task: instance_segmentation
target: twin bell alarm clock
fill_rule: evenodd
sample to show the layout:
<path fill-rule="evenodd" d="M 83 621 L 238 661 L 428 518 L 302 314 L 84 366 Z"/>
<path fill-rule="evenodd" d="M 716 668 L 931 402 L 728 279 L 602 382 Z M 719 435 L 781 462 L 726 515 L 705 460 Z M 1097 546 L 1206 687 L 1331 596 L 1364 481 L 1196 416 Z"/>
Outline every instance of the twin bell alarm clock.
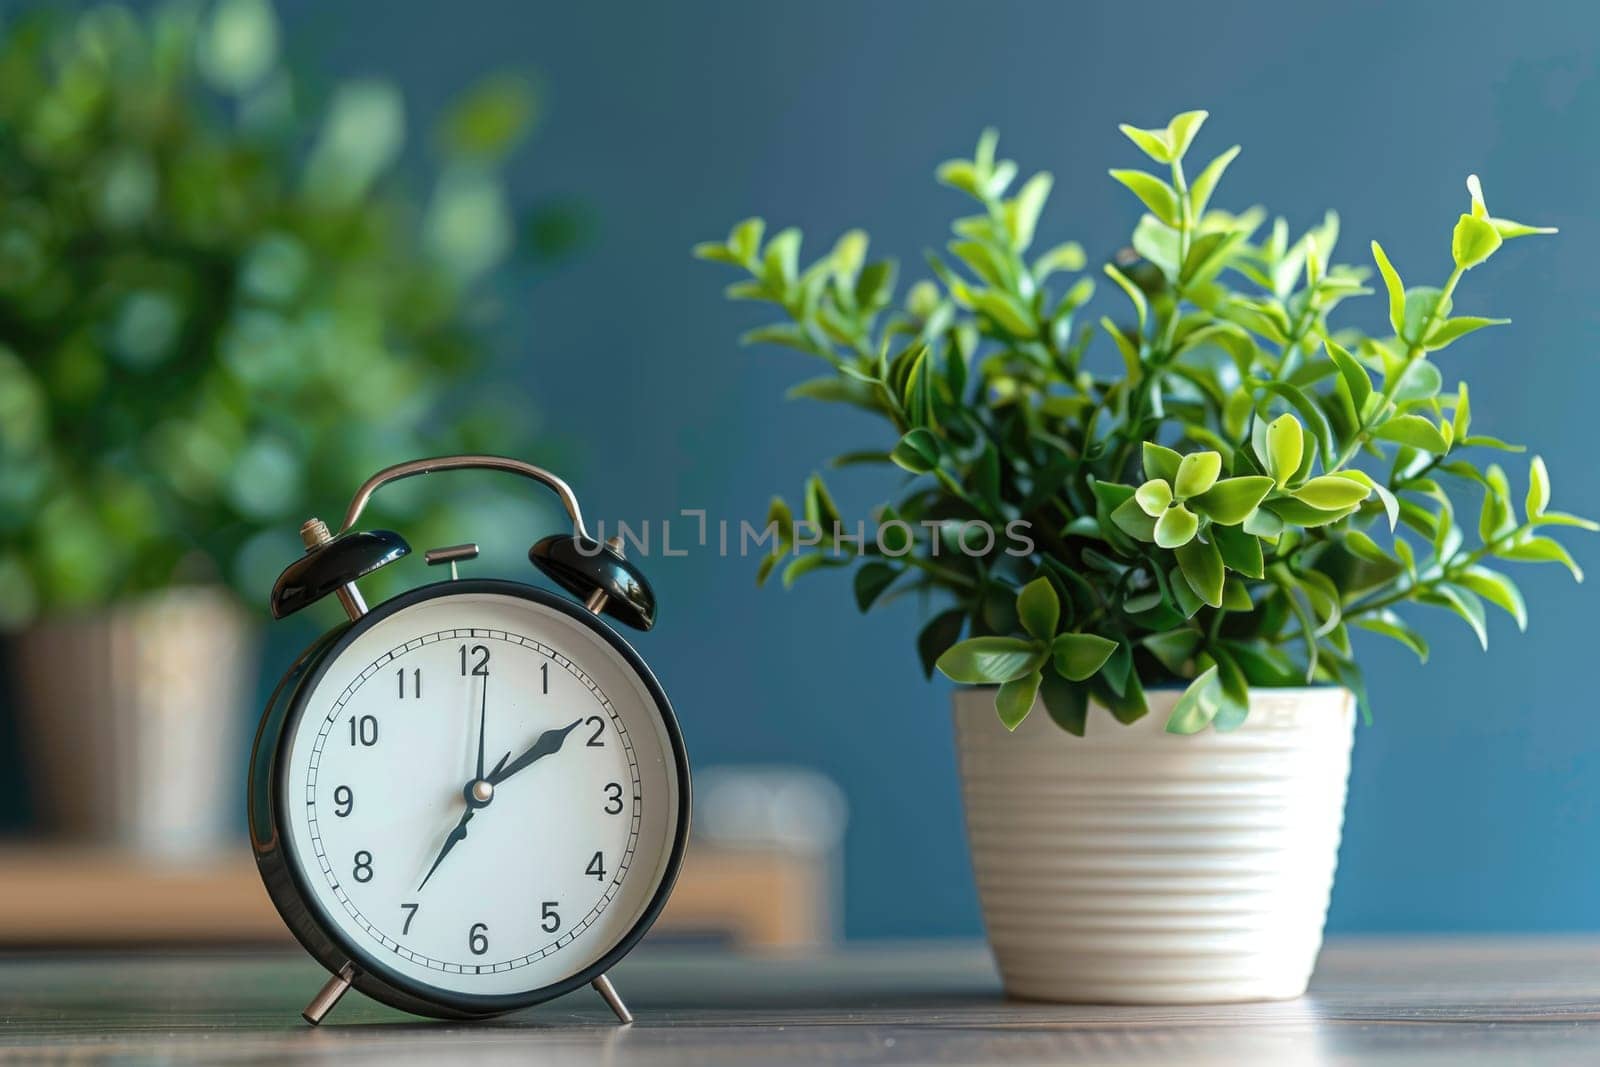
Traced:
<path fill-rule="evenodd" d="M 643 659 L 601 616 L 647 631 L 655 620 L 654 594 L 617 539 L 603 544 L 587 535 L 577 499 L 565 481 L 539 467 L 503 457 L 472 455 L 417 460 L 381 470 L 359 488 L 336 535 L 318 518 L 301 527 L 306 553 L 284 569 L 271 594 L 271 612 L 280 619 L 333 595 L 349 619 L 316 640 L 283 675 L 263 715 L 251 754 L 248 800 L 251 846 L 267 891 L 294 936 L 332 976 L 302 1014 L 316 1025 L 350 987 L 404 1011 L 441 1018 L 480 1018 L 522 1008 L 591 984 L 624 1023 L 632 1019 L 606 974 L 647 932 L 668 898 L 684 854 L 690 813 L 690 777 L 684 747 L 670 702 Z M 514 580 L 459 577 L 459 566 L 479 552 L 475 543 L 433 549 L 425 558 L 450 574 L 368 608 L 357 582 L 412 551 L 400 534 L 355 526 L 375 492 L 400 479 L 465 468 L 522 475 L 556 492 L 573 528 L 531 546 L 529 559 L 573 599 Z"/>

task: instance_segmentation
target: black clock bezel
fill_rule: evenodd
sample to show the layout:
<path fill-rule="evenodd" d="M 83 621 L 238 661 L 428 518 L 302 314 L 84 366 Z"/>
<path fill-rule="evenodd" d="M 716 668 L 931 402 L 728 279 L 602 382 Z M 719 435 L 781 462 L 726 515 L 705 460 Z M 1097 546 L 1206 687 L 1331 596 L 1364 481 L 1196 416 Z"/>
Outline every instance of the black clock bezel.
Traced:
<path fill-rule="evenodd" d="M 352 986 L 379 1001 L 411 1013 L 440 1018 L 486 1018 L 548 1001 L 594 981 L 630 952 L 658 918 L 678 878 L 687 843 L 692 802 L 690 772 L 681 733 L 672 705 L 653 673 L 632 646 L 601 619 L 565 598 L 523 583 L 494 579 L 461 579 L 434 583 L 404 592 L 373 608 L 369 613 L 322 636 L 308 648 L 282 678 L 263 715 L 252 750 L 248 802 L 252 849 L 270 898 L 296 938 L 331 974 L 352 967 Z M 680 797 L 668 862 L 648 902 L 633 926 L 602 956 L 579 973 L 538 989 L 511 994 L 467 994 L 431 986 L 403 974 L 345 936 L 303 881 L 309 872 L 298 859 L 282 829 L 286 824 L 285 751 L 309 697 L 327 669 L 353 641 L 377 623 L 403 609 L 428 600 L 464 594 L 498 594 L 531 601 L 581 623 L 611 646 L 642 681 L 665 728 L 677 778 Z"/>

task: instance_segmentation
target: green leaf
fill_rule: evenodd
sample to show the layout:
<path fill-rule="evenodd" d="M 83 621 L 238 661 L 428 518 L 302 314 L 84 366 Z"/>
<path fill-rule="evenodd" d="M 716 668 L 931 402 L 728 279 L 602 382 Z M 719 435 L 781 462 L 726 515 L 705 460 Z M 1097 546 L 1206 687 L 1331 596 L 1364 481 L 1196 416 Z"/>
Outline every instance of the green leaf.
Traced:
<path fill-rule="evenodd" d="M 1246 676 L 1232 657 L 1220 649 L 1215 649 L 1213 653 L 1217 669 L 1220 701 L 1218 709 L 1213 718 L 1213 727 L 1220 732 L 1225 732 L 1238 728 L 1246 720 L 1249 710 L 1249 694 Z"/>
<path fill-rule="evenodd" d="M 1059 271 L 1081 271 L 1087 262 L 1083 247 L 1076 242 L 1066 242 L 1050 249 L 1034 262 L 1033 271 L 1036 282 L 1041 282 L 1050 275 Z"/>
<path fill-rule="evenodd" d="M 1371 490 L 1359 482 L 1336 475 L 1323 475 L 1309 480 L 1293 491 L 1294 497 L 1321 510 L 1338 510 L 1358 504 L 1370 495 Z"/>
<path fill-rule="evenodd" d="M 1199 451 L 1186 454 L 1182 457 L 1173 486 L 1177 500 L 1181 501 L 1204 493 L 1215 484 L 1221 469 L 1221 455 L 1214 451 Z"/>
<path fill-rule="evenodd" d="M 1193 591 L 1210 607 L 1222 606 L 1225 575 L 1224 561 L 1215 543 L 1194 539 L 1178 547 L 1175 554 L 1184 577 Z"/>
<path fill-rule="evenodd" d="M 1176 480 L 1183 456 L 1175 451 L 1155 443 L 1146 441 L 1142 445 L 1142 464 L 1146 479 L 1161 479 L 1170 483 Z"/>
<path fill-rule="evenodd" d="M 1009 730 L 1015 730 L 1027 716 L 1034 705 L 1042 680 L 1042 675 L 1037 669 L 1021 677 L 1003 683 L 997 692 L 995 702 L 996 710 L 1001 722 Z"/>
<path fill-rule="evenodd" d="M 858 608 L 863 613 L 867 612 L 877 600 L 889 587 L 901 573 L 900 569 L 888 563 L 879 561 L 868 561 L 856 570 L 853 581 L 853 589 Z"/>
<path fill-rule="evenodd" d="M 1220 708 L 1222 695 L 1218 676 L 1218 669 L 1214 664 L 1194 679 L 1175 705 L 1166 726 L 1167 732 L 1177 734 L 1195 734 L 1209 726 Z"/>
<path fill-rule="evenodd" d="M 1566 566 L 1578 582 L 1583 581 L 1584 572 L 1566 550 L 1558 542 L 1546 537 L 1535 537 L 1527 541 L 1499 550 L 1494 554 L 1506 559 L 1528 562 L 1559 562 Z"/>
<path fill-rule="evenodd" d="M 1204 122 L 1208 117 L 1208 112 L 1201 110 L 1193 110 L 1177 114 L 1167 125 L 1167 142 L 1174 160 L 1181 160 L 1187 152 L 1188 148 Z"/>
<path fill-rule="evenodd" d="M 1485 447 L 1501 451 L 1519 453 L 1526 450 L 1525 445 L 1513 444 L 1491 436 L 1483 435 L 1473 435 L 1459 440 L 1458 444 L 1465 447 Z"/>
<path fill-rule="evenodd" d="M 1148 706 L 1138 674 L 1134 672 L 1129 676 L 1125 692 L 1120 694 L 1113 690 L 1102 675 L 1088 683 L 1092 696 L 1110 711 L 1118 722 L 1128 724 L 1140 719 L 1148 713 Z"/>
<path fill-rule="evenodd" d="M 1431 332 L 1432 324 L 1442 316 L 1448 316 L 1452 302 L 1441 290 L 1433 287 L 1417 286 L 1408 290 L 1406 294 L 1404 316 L 1399 337 L 1407 344 L 1419 344 L 1427 332 Z"/>
<path fill-rule="evenodd" d="M 793 559 L 783 570 L 781 578 L 784 589 L 791 589 L 797 580 L 812 571 L 821 568 L 842 566 L 845 561 L 819 552 L 814 552 Z"/>
<path fill-rule="evenodd" d="M 1213 525 L 1208 534 L 1217 546 L 1227 568 L 1250 577 L 1259 579 L 1264 576 L 1264 558 L 1261 543 L 1258 537 L 1236 526 L 1223 526 Z"/>
<path fill-rule="evenodd" d="M 1330 339 L 1325 339 L 1325 348 L 1330 358 L 1334 362 L 1350 393 L 1355 410 L 1359 416 L 1363 410 L 1368 398 L 1373 392 L 1371 378 L 1367 371 L 1354 357 L 1350 352 Z"/>
<path fill-rule="evenodd" d="M 1376 428 L 1374 436 L 1414 447 L 1435 454 L 1445 454 L 1449 449 L 1449 445 L 1438 428 L 1426 418 L 1412 414 L 1396 415 Z"/>
<path fill-rule="evenodd" d="M 1330 428 L 1323 410 L 1310 396 L 1296 386 L 1283 382 L 1270 381 L 1261 383 L 1257 388 L 1288 400 L 1305 424 L 1304 437 L 1319 444 L 1325 456 L 1335 455 L 1336 451 Z M 1312 458 L 1303 452 L 1300 471 L 1307 472 Z"/>
<path fill-rule="evenodd" d="M 1547 511 L 1531 520 L 1531 524 L 1535 526 L 1550 525 L 1579 528 L 1591 532 L 1600 531 L 1600 524 L 1588 519 L 1573 515 L 1560 512 Z"/>
<path fill-rule="evenodd" d="M 1466 589 L 1448 582 L 1442 582 L 1435 586 L 1432 594 L 1424 594 L 1421 599 L 1426 602 L 1450 608 L 1472 628 L 1484 650 L 1488 649 L 1488 640 L 1485 609 L 1478 596 Z"/>
<path fill-rule="evenodd" d="M 1156 519 L 1147 514 L 1136 499 L 1131 497 L 1110 511 L 1110 518 L 1115 527 L 1131 537 L 1144 542 L 1153 542 L 1155 538 Z"/>
<path fill-rule="evenodd" d="M 1167 582 L 1171 605 L 1177 609 L 1177 614 L 1183 619 L 1191 619 L 1205 606 L 1204 602 L 1194 591 L 1183 575 L 1180 567 L 1174 566 L 1168 571 Z"/>
<path fill-rule="evenodd" d="M 1112 177 L 1132 191 L 1159 220 L 1175 228 L 1179 223 L 1179 204 L 1176 192 L 1164 181 L 1143 171 L 1114 169 L 1109 172 Z"/>
<path fill-rule="evenodd" d="M 773 237 L 767 244 L 763 256 L 762 278 L 772 287 L 780 290 L 794 283 L 798 274 L 797 259 L 802 238 L 801 231 L 795 228 L 786 228 Z"/>
<path fill-rule="evenodd" d="M 1056 636 L 1051 646 L 1056 670 L 1062 676 L 1073 681 L 1083 681 L 1094 675 L 1107 661 L 1118 646 L 1116 642 L 1098 635 L 1083 633 L 1069 633 Z"/>
<path fill-rule="evenodd" d="M 1047 640 L 1054 636 L 1060 617 L 1060 605 L 1058 595 L 1048 579 L 1039 577 L 1028 583 L 1017 596 L 1017 612 L 1024 629 L 1035 638 Z"/>
<path fill-rule="evenodd" d="M 820 475 L 813 474 L 806 480 L 804 510 L 806 519 L 826 541 L 831 539 L 836 528 L 842 524 L 841 517 Z"/>
<path fill-rule="evenodd" d="M 1135 309 L 1140 330 L 1144 330 L 1148 315 L 1148 305 L 1144 293 L 1113 264 L 1108 263 L 1103 266 L 1103 272 L 1115 282 L 1128 297 Z"/>
<path fill-rule="evenodd" d="M 1340 476 L 1355 480 L 1368 487 L 1379 499 L 1386 514 L 1390 531 L 1394 530 L 1399 517 L 1399 503 L 1394 493 L 1381 483 L 1373 479 L 1364 472 L 1356 469 L 1348 469 L 1340 472 Z"/>
<path fill-rule="evenodd" d="M 1037 221 L 1053 184 L 1053 176 L 1047 172 L 1040 172 L 1027 181 L 1005 207 L 1005 220 L 1014 248 L 1020 253 L 1030 246 L 1034 238 Z"/>
<path fill-rule="evenodd" d="M 1226 169 L 1240 152 L 1240 146 L 1235 145 L 1214 159 L 1190 184 L 1190 194 L 1194 213 L 1197 218 L 1203 217 L 1217 185 Z"/>
<path fill-rule="evenodd" d="M 1137 128 L 1127 124 L 1119 124 L 1119 130 L 1147 155 L 1156 162 L 1166 164 L 1171 163 L 1174 159 L 1168 132 L 1164 130 L 1148 130 Z"/>
<path fill-rule="evenodd" d="M 242 96 L 269 78 L 277 65 L 280 29 L 273 5 L 265 0 L 225 0 L 212 6 L 196 41 L 196 60 L 201 74 L 213 88 Z M 99 22 L 85 19 L 74 27 L 76 34 L 30 32 L 29 51 L 68 53 L 64 47 L 71 41 L 70 53 L 78 63 L 93 57 L 96 64 L 116 58 L 132 58 L 135 48 L 159 48 L 126 42 L 124 35 L 138 32 L 131 22 Z M 52 106 L 71 106 L 72 90 L 51 82 L 54 91 L 37 103 L 41 116 Z M 82 75 L 84 89 L 99 88 L 110 72 Z M 169 29 L 188 25 L 188 20 L 168 26 L 155 25 Z M 110 33 L 114 25 L 120 32 Z"/>
<path fill-rule="evenodd" d="M 1466 180 L 1466 186 L 1469 192 L 1471 203 L 1471 213 L 1474 218 L 1488 218 L 1488 210 L 1484 199 L 1480 178 L 1475 174 L 1469 174 Z"/>
<path fill-rule="evenodd" d="M 1250 612 L 1254 610 L 1255 603 L 1249 590 L 1250 586 L 1237 576 L 1230 575 L 1225 581 L 1222 607 L 1227 611 Z"/>
<path fill-rule="evenodd" d="M 1143 511 L 1152 518 L 1159 518 L 1173 502 L 1172 488 L 1165 480 L 1154 478 L 1141 485 L 1135 494 L 1135 499 Z"/>
<path fill-rule="evenodd" d="M 1116 649 L 1101 669 L 1102 678 L 1117 695 L 1125 695 L 1134 666 L 1131 645 L 1126 640 L 1118 642 Z"/>
<path fill-rule="evenodd" d="M 1088 705 L 1088 688 L 1065 679 L 1053 672 L 1045 672 L 1040 690 L 1045 709 L 1057 726 L 1078 737 L 1085 736 Z"/>
<path fill-rule="evenodd" d="M 890 459 L 898 466 L 914 474 L 929 473 L 938 466 L 941 450 L 937 436 L 930 430 L 919 427 L 908 432 L 902 437 L 890 454 Z"/>
<path fill-rule="evenodd" d="M 1554 234 L 1559 232 L 1556 227 L 1545 227 L 1528 225 L 1501 218 L 1489 218 L 1490 222 L 1503 239 L 1510 239 L 1523 236 L 1538 234 Z"/>
<path fill-rule="evenodd" d="M 1529 485 L 1526 498 L 1526 514 L 1530 520 L 1543 515 L 1550 501 L 1550 484 L 1547 468 L 1541 457 L 1534 456 L 1530 465 Z"/>
<path fill-rule="evenodd" d="M 967 684 L 990 684 L 1007 682 L 1021 677 L 1037 669 L 1045 661 L 1049 648 L 1042 643 L 1009 636 L 982 636 L 967 639 L 949 648 L 936 661 L 937 668 L 954 681 Z"/>
<path fill-rule="evenodd" d="M 917 639 L 917 650 L 925 676 L 931 678 L 940 656 L 958 641 L 963 630 L 967 614 L 964 609 L 956 608 L 937 615 L 922 628 Z"/>
<path fill-rule="evenodd" d="M 1402 407 L 1423 400 L 1431 399 L 1438 394 L 1442 386 L 1442 377 L 1436 365 L 1426 359 L 1416 359 L 1403 369 L 1396 384 L 1392 398 L 1396 405 Z"/>
<path fill-rule="evenodd" d="M 1478 529 L 1480 540 L 1487 543 L 1513 530 L 1516 524 L 1511 502 L 1509 483 L 1503 471 L 1496 465 L 1491 465 L 1483 475 L 1485 494 L 1479 518 Z"/>
<path fill-rule="evenodd" d="M 1037 335 L 1038 329 L 1029 309 L 1009 293 L 994 289 L 986 289 L 972 293 L 972 300 L 977 310 L 987 315 L 1006 331 L 1019 339 L 1028 339 Z"/>
<path fill-rule="evenodd" d="M 1461 381 L 1458 387 L 1457 401 L 1452 420 L 1453 437 L 1456 442 L 1463 442 L 1468 435 L 1471 421 L 1470 396 L 1467 382 Z"/>
<path fill-rule="evenodd" d="M 1342 539 L 1347 550 L 1357 557 L 1370 563 L 1394 566 L 1391 557 L 1367 534 L 1361 530 L 1352 528 L 1345 531 Z"/>
<path fill-rule="evenodd" d="M 1287 484 L 1299 469 L 1303 456 L 1304 443 L 1302 426 L 1293 414 L 1285 413 L 1268 425 L 1266 433 L 1267 454 L 1261 457 L 1276 484 L 1281 487 Z"/>
<path fill-rule="evenodd" d="M 1497 229 L 1486 219 L 1469 214 L 1461 214 L 1452 236 L 1452 257 L 1457 267 L 1464 270 L 1472 268 L 1486 260 L 1502 243 L 1503 239 Z"/>
<path fill-rule="evenodd" d="M 1515 582 L 1507 576 L 1484 567 L 1476 565 L 1456 575 L 1456 582 L 1509 613 L 1515 621 L 1520 631 L 1527 631 L 1527 613 L 1524 599 Z"/>
<path fill-rule="evenodd" d="M 742 263 L 753 272 L 757 268 L 759 252 L 765 229 L 765 221 L 757 216 L 740 221 L 731 229 L 726 246 L 737 255 Z"/>
<path fill-rule="evenodd" d="M 1188 501 L 1189 505 L 1198 510 L 1217 523 L 1230 526 L 1243 522 L 1259 505 L 1273 486 L 1273 479 L 1264 476 L 1250 475 L 1219 480 L 1209 489 Z"/>
<path fill-rule="evenodd" d="M 1353 619 L 1355 625 L 1372 632 L 1378 633 L 1391 638 L 1405 645 L 1414 652 L 1422 663 L 1426 663 L 1429 656 L 1429 646 L 1425 639 L 1390 610 L 1385 609 L 1372 615 Z"/>
<path fill-rule="evenodd" d="M 984 189 L 976 168 L 968 160 L 950 160 L 940 165 L 935 172 L 937 182 L 957 189 L 979 199 L 984 199 Z"/>
<path fill-rule="evenodd" d="M 1160 547 L 1170 549 L 1189 543 L 1193 539 L 1198 528 L 1198 518 L 1182 504 L 1176 504 L 1165 511 L 1156 521 L 1153 532 L 1154 541 Z"/>
<path fill-rule="evenodd" d="M 526 135 L 538 109 L 535 91 L 526 77 L 504 72 L 491 75 L 473 87 L 451 107 L 445 118 L 443 129 L 444 138 L 455 153 L 490 163 L 501 158 Z"/>
<path fill-rule="evenodd" d="M 1438 324 L 1430 333 L 1425 342 L 1425 347 L 1430 351 L 1441 350 L 1460 338 L 1485 327 L 1509 324 L 1510 319 L 1495 319 L 1470 316 L 1461 316 L 1448 319 Z"/>
<path fill-rule="evenodd" d="M 1387 290 L 1389 303 L 1389 317 L 1392 328 L 1397 335 L 1401 335 L 1405 314 L 1405 292 L 1400 278 L 1378 241 L 1371 241 L 1371 251 Z"/>
<path fill-rule="evenodd" d="M 1190 661 L 1201 644 L 1201 634 L 1194 629 L 1183 628 L 1149 635 L 1140 642 L 1171 674 L 1181 676 L 1187 673 Z"/>
<path fill-rule="evenodd" d="M 1280 497 L 1266 500 L 1262 506 L 1262 510 L 1274 514 L 1286 524 L 1310 528 L 1328 525 L 1338 521 L 1351 513 L 1355 509 L 1345 509 L 1326 511 L 1317 508 L 1291 497 Z M 1251 522 L 1244 525 L 1248 531 L 1251 527 Z"/>
<path fill-rule="evenodd" d="M 870 313 L 887 306 L 891 299 L 898 267 L 895 261 L 885 260 L 867 264 L 861 271 L 854 287 L 854 295 L 858 309 Z"/>

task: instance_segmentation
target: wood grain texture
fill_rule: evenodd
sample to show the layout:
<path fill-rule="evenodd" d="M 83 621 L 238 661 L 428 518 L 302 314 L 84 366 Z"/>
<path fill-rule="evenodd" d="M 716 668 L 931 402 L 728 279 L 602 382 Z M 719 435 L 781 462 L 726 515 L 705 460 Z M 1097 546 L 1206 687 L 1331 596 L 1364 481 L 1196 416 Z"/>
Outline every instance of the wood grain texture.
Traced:
<path fill-rule="evenodd" d="M 1117 1008 L 1006 1002 L 984 949 L 968 944 L 872 948 L 817 955 L 736 956 L 712 951 L 642 950 L 615 972 L 618 985 L 639 1018 L 633 1027 L 616 1028 L 597 996 L 586 992 L 485 1025 L 423 1023 L 352 996 L 316 1031 L 301 1025 L 296 1014 L 322 977 L 306 959 L 281 954 L 105 957 L 13 956 L 0 961 L 0 1058 L 117 1059 L 167 1062 L 514 1063 L 1045 1063 L 1299 1065 L 1366 1063 L 1447 1064 L 1572 1064 L 1600 1062 L 1600 940 L 1345 942 L 1328 947 L 1309 995 L 1298 1001 L 1221 1007 Z"/>

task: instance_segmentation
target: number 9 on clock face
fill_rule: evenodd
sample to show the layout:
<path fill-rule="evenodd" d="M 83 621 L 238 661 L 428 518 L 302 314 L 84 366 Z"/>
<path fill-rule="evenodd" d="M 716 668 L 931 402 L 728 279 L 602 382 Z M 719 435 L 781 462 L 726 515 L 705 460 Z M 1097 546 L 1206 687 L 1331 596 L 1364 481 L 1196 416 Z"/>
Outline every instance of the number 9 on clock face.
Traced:
<path fill-rule="evenodd" d="M 489 1013 L 557 996 L 602 972 L 643 934 L 666 898 L 682 855 L 687 819 L 687 765 L 670 706 L 649 671 L 626 643 L 580 608 L 526 586 L 493 582 L 452 582 L 418 590 L 385 603 L 308 662 L 288 698 L 271 788 L 285 866 L 295 885 L 290 908 L 273 893 L 303 942 L 336 969 L 339 955 L 398 993 L 400 1007 L 417 1000 L 467 1014 Z"/>

